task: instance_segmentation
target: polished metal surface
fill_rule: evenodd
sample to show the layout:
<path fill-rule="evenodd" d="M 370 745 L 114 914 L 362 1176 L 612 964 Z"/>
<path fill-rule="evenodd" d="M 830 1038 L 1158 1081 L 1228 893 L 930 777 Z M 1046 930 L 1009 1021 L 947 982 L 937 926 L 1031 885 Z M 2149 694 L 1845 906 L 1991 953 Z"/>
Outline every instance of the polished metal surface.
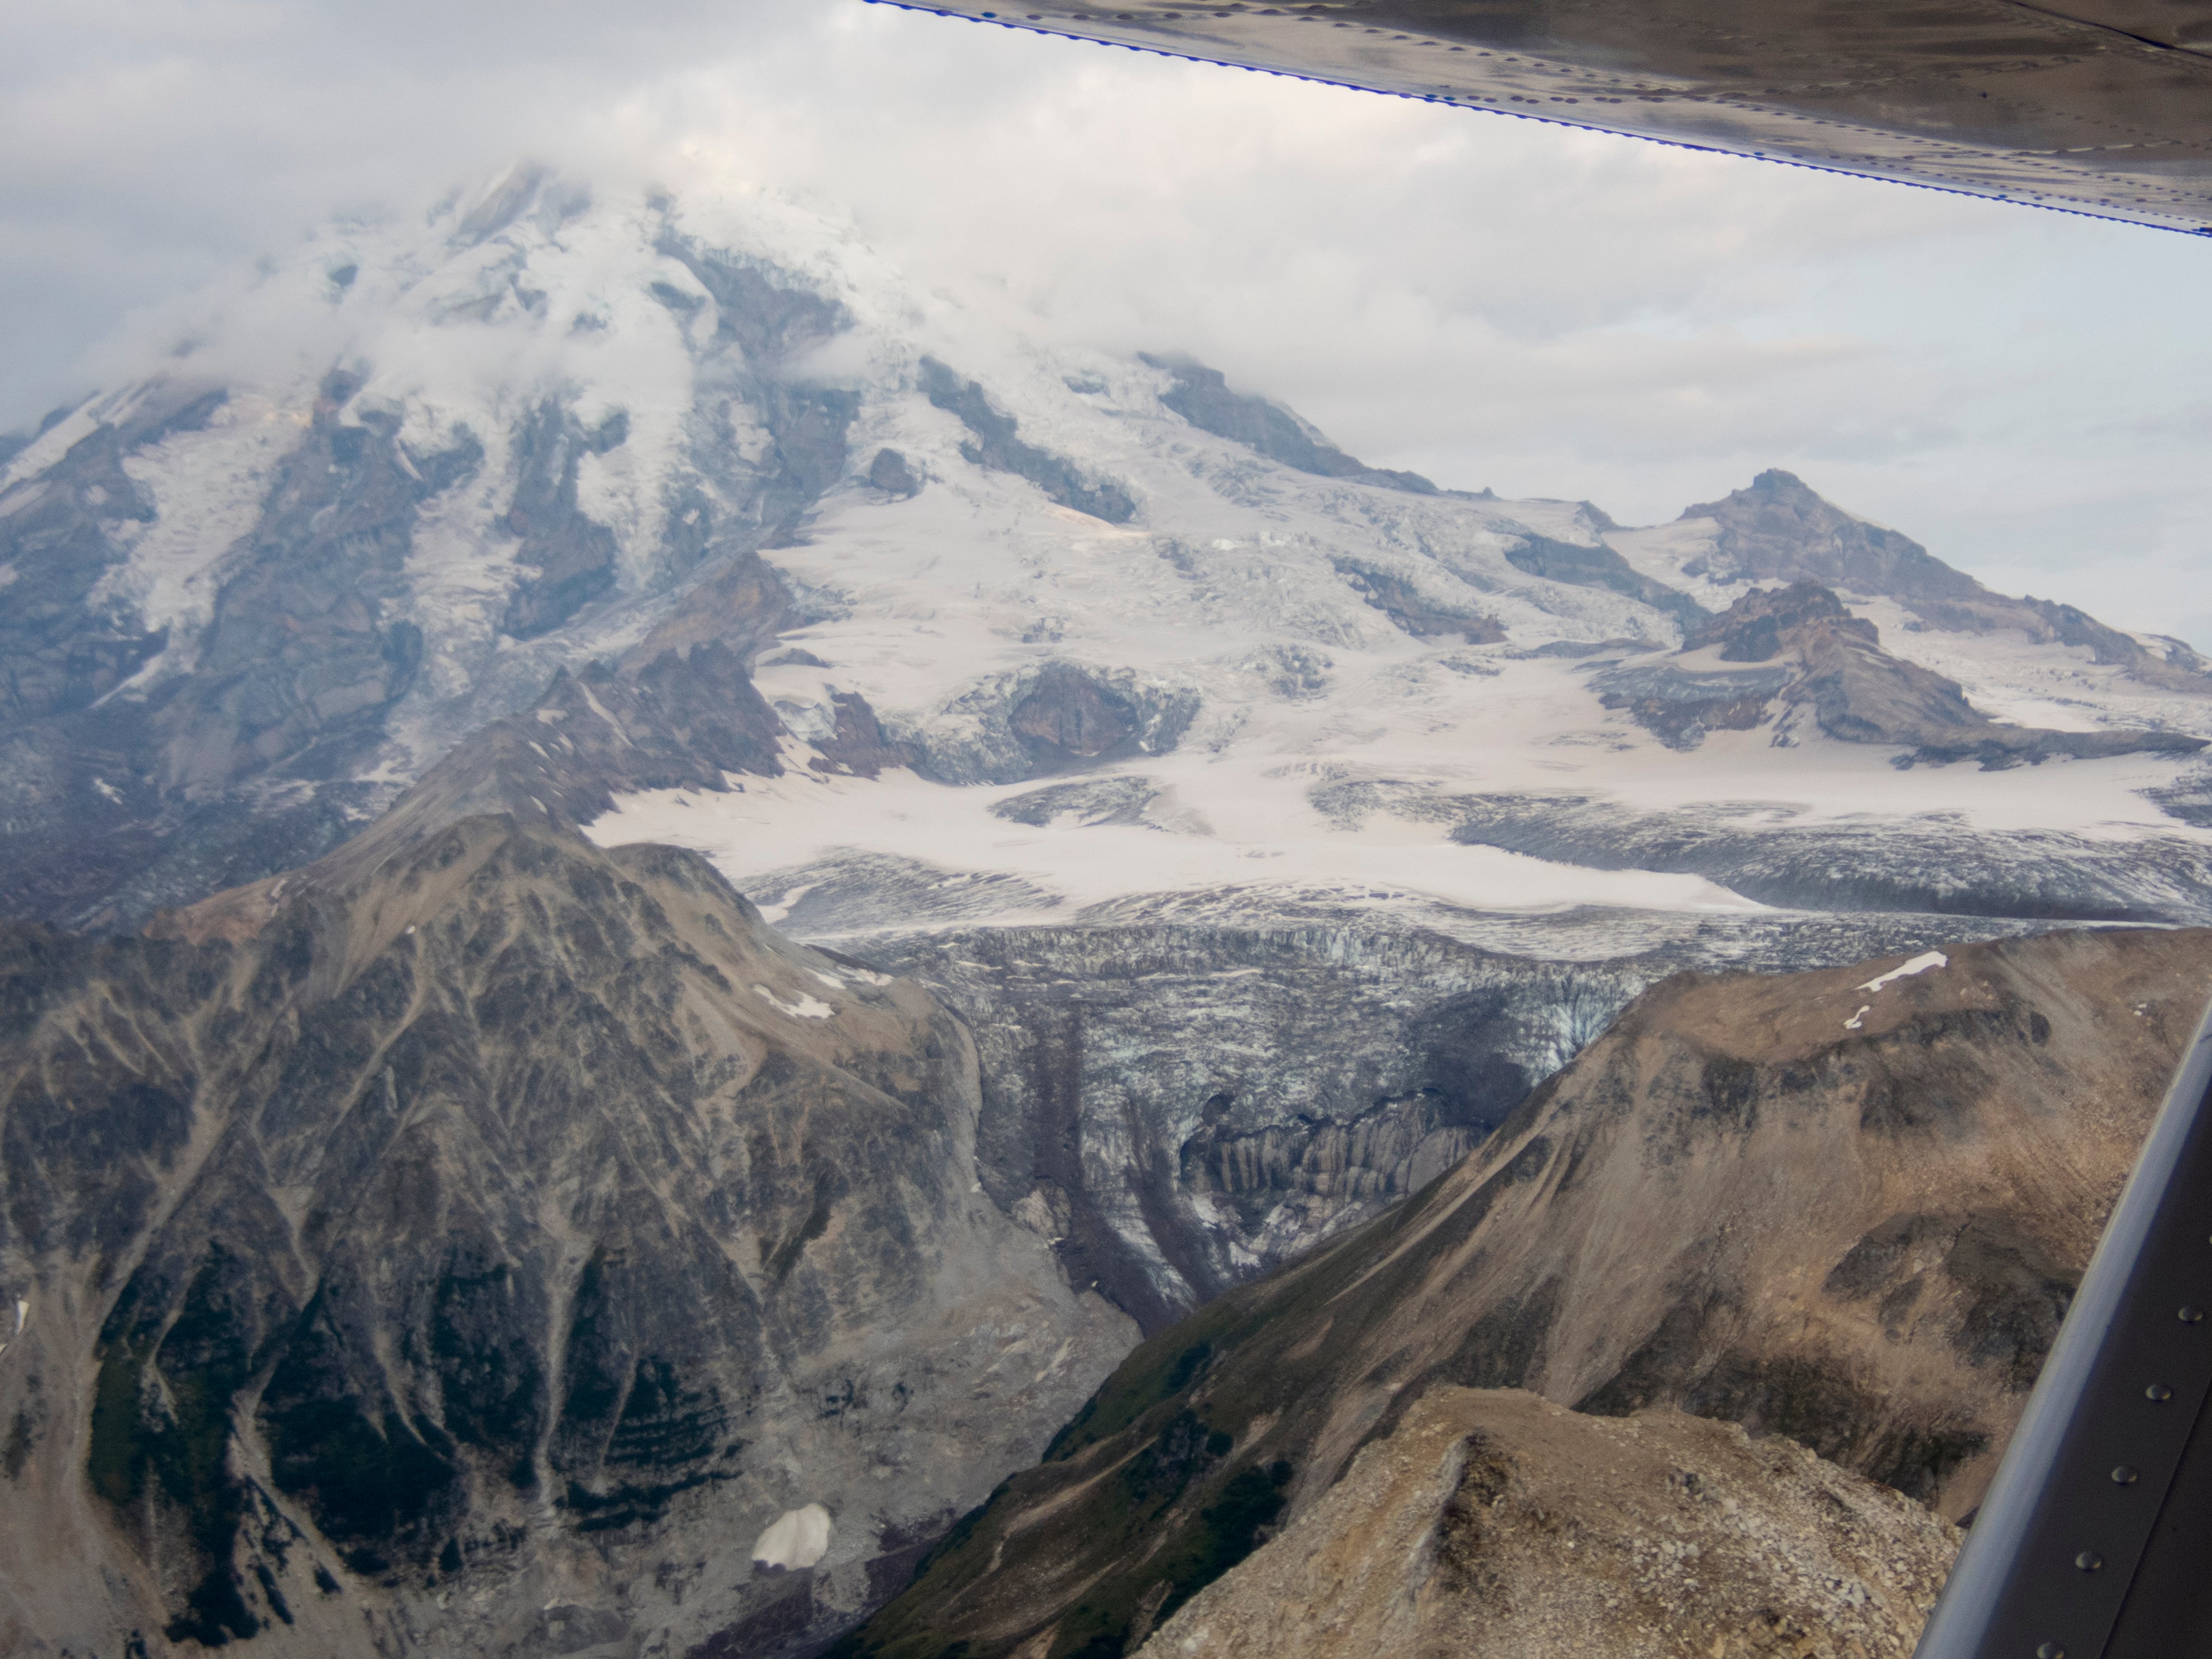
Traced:
<path fill-rule="evenodd" d="M 908 9 L 1310 78 L 1484 110 L 2204 234 L 2212 234 L 2212 0 L 1328 0 L 1288 7 L 1125 0 L 1110 9 L 962 3 L 908 5 Z"/>

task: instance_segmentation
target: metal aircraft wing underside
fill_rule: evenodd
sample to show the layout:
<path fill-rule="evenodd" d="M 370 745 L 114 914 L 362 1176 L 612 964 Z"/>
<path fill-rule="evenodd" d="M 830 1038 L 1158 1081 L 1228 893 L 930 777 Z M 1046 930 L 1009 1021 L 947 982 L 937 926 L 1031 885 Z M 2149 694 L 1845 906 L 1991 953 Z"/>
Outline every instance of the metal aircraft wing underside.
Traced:
<path fill-rule="evenodd" d="M 1529 118 L 2186 231 L 2212 234 L 2212 0 L 1331 0 L 1287 7 L 1170 0 L 1121 0 L 1112 10 L 960 0 L 910 9 Z"/>

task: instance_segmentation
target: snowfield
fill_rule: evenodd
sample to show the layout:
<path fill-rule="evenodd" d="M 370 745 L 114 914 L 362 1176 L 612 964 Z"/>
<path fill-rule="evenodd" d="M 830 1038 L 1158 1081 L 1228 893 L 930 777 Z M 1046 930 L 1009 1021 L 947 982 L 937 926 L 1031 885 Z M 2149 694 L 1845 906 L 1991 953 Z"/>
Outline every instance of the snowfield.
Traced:
<path fill-rule="evenodd" d="M 557 672 L 617 662 L 756 549 L 791 590 L 797 612 L 754 672 L 784 731 L 785 775 L 624 795 L 588 830 L 603 842 L 658 839 L 700 848 L 794 929 L 858 927 L 860 890 L 878 884 L 882 923 L 1361 912 L 1460 930 L 1595 907 L 1697 919 L 1794 908 L 1913 908 L 1844 882 L 1899 835 L 1943 903 L 1975 868 L 1972 915 L 2172 920 L 2212 914 L 2212 830 L 2165 812 L 2144 791 L 2192 799 L 2202 763 L 2146 754 L 2014 767 L 1898 765 L 1905 750 L 1826 737 L 1798 707 L 1670 749 L 1606 690 L 1737 666 L 1678 652 L 1685 630 L 1750 588 L 1708 576 L 1713 519 L 1624 530 L 1586 502 L 1497 500 L 1367 471 L 1293 416 L 1182 360 L 1047 348 L 909 285 L 841 224 L 769 196 L 683 202 L 519 171 L 422 223 L 341 224 L 216 303 L 166 380 L 88 401 L 12 458 L 0 483 L 0 530 L 63 487 L 74 447 L 179 388 L 222 388 L 214 412 L 121 456 L 143 507 L 101 522 L 112 558 L 84 605 L 87 627 L 159 640 L 150 659 L 106 697 L 157 707 L 222 627 L 284 639 L 297 594 L 253 573 L 273 534 L 312 536 L 325 517 L 283 519 L 286 458 L 326 445 L 331 475 L 382 445 L 405 478 L 449 477 L 377 532 L 404 540 L 388 568 L 361 568 L 355 543 L 330 550 L 329 592 L 354 582 L 392 672 L 319 688 L 288 669 L 255 693 L 307 731 L 330 708 L 354 722 L 344 767 L 238 781 L 239 812 L 343 785 L 356 820 L 490 721 L 528 710 Z M 2016 632 L 1944 632 L 1895 596 L 1838 589 L 1896 657 L 1955 679 L 1984 716 L 2065 733 L 2125 727 L 2212 738 L 2212 698 Z M 2002 872 L 2027 838 L 2045 867 L 2087 859 L 2094 893 L 2039 885 L 2012 909 Z M 836 759 L 840 709 L 863 698 L 906 765 Z M 1763 836 L 1789 872 L 1739 881 L 1741 849 Z M 123 794 L 105 774 L 82 784 L 123 820 Z"/>
<path fill-rule="evenodd" d="M 1133 389 L 1118 408 L 1102 392 L 1081 399 L 1106 424 L 1114 477 L 1146 487 L 1147 527 L 1113 526 L 1054 506 L 1023 480 L 963 462 L 959 424 L 927 404 L 884 410 L 878 428 L 931 478 L 912 501 L 862 490 L 825 505 L 802 544 L 771 555 L 824 614 L 766 658 L 756 681 L 794 735 L 782 779 L 732 779 L 729 793 L 659 792 L 627 797 L 590 829 L 603 842 L 661 840 L 702 850 L 777 917 L 793 915 L 823 867 L 891 859 L 942 872 L 937 890 L 885 883 L 886 902 L 914 924 L 1185 915 L 1192 896 L 1238 894 L 1229 912 L 1255 916 L 1316 906 L 1401 914 L 1457 933 L 1480 916 L 1601 906 L 1712 914 L 1757 908 L 1722 883 L 1693 875 L 1585 866 L 1452 842 L 1452 799 L 1470 795 L 1570 791 L 1638 814 L 1689 814 L 1741 827 L 1863 829 L 1925 818 L 1972 830 L 2055 832 L 2108 845 L 2145 840 L 2212 847 L 2142 796 L 2191 763 L 2136 755 L 1988 771 L 1966 764 L 1898 769 L 1894 750 L 1796 732 L 1781 746 L 1771 727 L 1712 733 L 1693 754 L 1670 750 L 1589 689 L 1593 672 L 1635 658 L 1633 646 L 1580 659 L 1534 654 L 1556 641 L 1675 641 L 1668 619 L 1628 599 L 1525 576 L 1494 550 L 1520 504 L 1425 497 L 1291 473 L 1143 406 Z M 837 775 L 804 739 L 830 730 L 837 693 L 862 695 L 892 730 L 954 775 L 971 746 L 960 703 L 978 684 L 1048 662 L 1073 662 L 1195 691 L 1200 711 L 1175 748 L 1064 775 L 951 785 L 894 769 L 874 779 Z M 1884 601 L 1885 643 L 1982 688 L 2069 687 L 2062 729 L 2147 718 L 2212 732 L 2212 704 L 2136 685 L 2062 647 L 1903 629 L 1903 608 Z M 1339 566 L 1382 568 L 1504 626 L 1504 641 L 1413 636 L 1361 598 Z M 1328 801 L 1357 783 L 1387 785 L 1382 806 L 1352 822 Z M 1563 531 L 1580 514 L 1543 503 Z M 1991 714 L 2027 714 L 1994 696 Z"/>

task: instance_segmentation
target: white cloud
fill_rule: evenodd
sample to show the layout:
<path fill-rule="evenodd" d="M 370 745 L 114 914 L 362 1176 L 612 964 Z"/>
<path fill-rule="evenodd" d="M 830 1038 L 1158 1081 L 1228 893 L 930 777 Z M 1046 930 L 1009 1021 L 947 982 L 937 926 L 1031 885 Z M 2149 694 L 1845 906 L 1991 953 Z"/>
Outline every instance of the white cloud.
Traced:
<path fill-rule="evenodd" d="M 10 341 L 0 376 L 0 423 L 15 423 L 176 327 L 167 298 L 295 240 L 332 209 L 404 209 L 528 154 L 586 176 L 662 177 L 682 188 L 742 193 L 765 185 L 847 212 L 878 252 L 1013 326 L 1108 347 L 1184 349 L 1298 408 L 1357 453 L 1455 483 L 1596 500 L 1625 520 L 1665 517 L 1778 464 L 2000 585 L 2075 600 L 2124 625 L 2172 628 L 2205 611 L 2212 497 L 2201 448 L 2212 337 L 2191 329 L 2212 251 L 2200 240 L 1606 137 L 835 0 L 689 0 L 630 12 L 569 0 L 526 7 L 94 1 L 66 9 L 18 8 L 0 27 L 0 297 Z M 83 355 L 136 307 L 127 350 Z"/>

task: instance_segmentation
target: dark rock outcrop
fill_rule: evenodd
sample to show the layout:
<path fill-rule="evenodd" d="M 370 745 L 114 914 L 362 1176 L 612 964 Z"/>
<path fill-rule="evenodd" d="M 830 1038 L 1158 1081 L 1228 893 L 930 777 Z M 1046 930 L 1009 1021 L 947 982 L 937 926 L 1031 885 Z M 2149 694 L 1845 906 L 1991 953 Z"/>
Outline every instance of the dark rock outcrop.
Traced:
<path fill-rule="evenodd" d="M 1200 701 L 1194 688 L 1131 672 L 1060 659 L 992 676 L 958 695 L 945 708 L 952 720 L 921 734 L 899 733 L 900 741 L 912 748 L 916 769 L 937 781 L 951 783 L 1012 783 L 1175 749 L 1198 714 Z"/>
<path fill-rule="evenodd" d="M 886 735 L 873 708 L 858 693 L 832 692 L 833 726 L 828 735 L 817 742 L 817 757 L 809 763 L 814 769 L 872 778 L 887 768 L 911 767 L 915 757 L 914 748 Z"/>
<path fill-rule="evenodd" d="M 0 912 L 93 921 L 112 917 L 125 888 L 241 863 L 255 877 L 319 854 L 358 823 L 349 775 L 381 738 L 385 717 L 416 682 L 423 636 L 404 611 L 402 574 L 420 508 L 472 471 L 479 456 L 469 442 L 434 455 L 405 453 L 394 420 L 341 417 L 355 382 L 337 374 L 327 380 L 299 445 L 280 468 L 252 532 L 234 550 L 188 667 L 134 696 L 125 683 L 164 654 L 168 633 L 144 627 L 135 607 L 100 594 L 100 580 L 123 555 L 105 526 L 154 515 L 151 503 L 119 466 L 131 453 L 205 423 L 222 405 L 222 393 L 155 384 L 140 391 L 48 470 L 9 491 L 21 507 L 0 518 L 0 562 L 14 572 L 0 615 L 0 688 L 15 713 L 0 759 Z M 307 787 L 240 811 L 234 792 L 274 775 Z M 335 783 L 328 799 L 300 798 Z"/>
<path fill-rule="evenodd" d="M 1724 583 L 1743 580 L 1807 582 L 1924 603 L 1968 605 L 1998 597 L 1901 533 L 1857 518 L 1830 504 L 1792 473 L 1773 468 L 1758 474 L 1751 485 L 1718 501 L 1689 506 L 1680 520 L 1711 519 L 1719 528 L 1712 555 L 1686 573 Z"/>
<path fill-rule="evenodd" d="M 1694 748 L 1709 728 L 1749 730 L 1771 718 L 1770 702 L 1808 708 L 1821 732 L 1844 741 L 1911 748 L 1902 764 L 1975 760 L 1990 770 L 2057 757 L 2089 758 L 2137 752 L 2190 753 L 2206 747 L 2204 740 L 2172 732 L 2117 729 L 2079 732 L 2002 726 L 1973 708 L 1957 683 L 1884 651 L 1874 623 L 1852 615 L 1834 592 L 1802 580 L 1785 588 L 1753 590 L 1688 635 L 1683 652 L 1716 648 L 1723 663 L 1765 664 L 1787 657 L 1786 665 L 1750 672 L 1689 672 L 1675 664 L 1630 665 L 1602 673 L 1592 681 L 1607 707 L 1625 708 L 1671 747 Z"/>
<path fill-rule="evenodd" d="M 1790 668 L 1774 668 L 1749 672 L 1688 673 L 1669 664 L 1639 664 L 1601 671 L 1589 682 L 1605 708 L 1626 709 L 1636 721 L 1672 749 L 1695 750 L 1711 730 L 1752 730 L 1773 718 L 1772 701 L 1791 685 L 1796 677 Z"/>
<path fill-rule="evenodd" d="M 13 484 L 0 499 L 0 568 L 7 572 L 0 608 L 0 711 L 11 725 L 84 711 L 125 681 L 167 645 L 165 630 L 146 628 L 132 605 L 98 595 L 103 580 L 126 556 L 119 531 L 154 518 L 154 503 L 121 465 L 125 458 L 174 434 L 199 428 L 225 401 L 222 390 L 164 381 L 153 383 L 75 444 L 40 476 Z M 62 410 L 47 417 L 41 434 L 75 410 Z"/>
<path fill-rule="evenodd" d="M 1681 520 L 1713 520 L 1718 530 L 1711 554 L 1685 570 L 1724 584 L 1741 580 L 1803 582 L 1903 601 L 1928 625 L 1964 633 L 2018 629 L 2037 642 L 2090 648 L 2097 662 L 2124 667 L 2131 676 L 2168 690 L 2212 695 L 2212 676 L 2203 660 L 2176 641 L 2166 653 L 2156 653 L 2071 605 L 1996 594 L 1900 533 L 1855 517 L 1826 501 L 1791 473 L 1771 468 L 1722 501 L 1686 507 Z"/>
<path fill-rule="evenodd" d="M 1817 623 L 1878 646 L 1880 635 L 1872 623 L 1854 617 L 1834 592 L 1811 581 L 1800 580 L 1783 588 L 1754 590 L 1686 636 L 1682 648 L 1688 652 L 1717 646 L 1720 660 L 1734 663 L 1763 663 L 1771 661 L 1800 637 L 1803 630 Z"/>
<path fill-rule="evenodd" d="M 913 472 L 905 456 L 896 450 L 886 447 L 878 450 L 870 465 L 866 478 L 870 486 L 890 495 L 909 497 L 918 493 L 922 486 Z"/>
<path fill-rule="evenodd" d="M 1184 356 L 1142 353 L 1139 360 L 1174 376 L 1170 387 L 1159 397 L 1162 404 L 1197 428 L 1240 443 L 1265 457 L 1303 472 L 1426 495 L 1438 493 L 1431 480 L 1413 472 L 1370 467 L 1332 445 L 1321 433 L 1285 407 L 1259 396 L 1232 392 L 1222 374 Z"/>
<path fill-rule="evenodd" d="M 1382 612 L 1405 632 L 1417 638 L 1457 635 L 1471 643 L 1493 643 L 1507 637 L 1503 626 L 1492 617 L 1428 597 L 1405 578 L 1373 566 L 1340 559 L 1334 567 L 1369 605 Z"/>
<path fill-rule="evenodd" d="M 956 416 L 975 437 L 962 446 L 962 453 L 971 464 L 1024 477 L 1058 504 L 1114 524 L 1127 523 L 1136 513 L 1136 501 L 1121 484 L 1111 480 L 1091 480 L 1066 459 L 1019 439 L 1018 421 L 994 408 L 979 382 L 963 379 L 935 358 L 923 357 L 918 372 L 921 388 L 932 404 Z"/>
<path fill-rule="evenodd" d="M 1232 1291 L 1139 1349 L 1055 1438 L 1043 1464 L 1012 1480 L 946 1538 L 909 1589 L 848 1642 L 844 1654 L 911 1659 L 959 1644 L 977 1659 L 1109 1651 L 1235 1565 L 1272 1526 L 1320 1515 L 1360 1448 L 1394 1437 L 1439 1389 L 1521 1387 L 1590 1412 L 1676 1407 L 1792 1441 L 1953 1516 L 1976 1504 L 2203 1005 L 2212 933 L 2067 933 L 1951 951 L 1947 963 L 1873 986 L 1893 963 L 1764 978 L 1682 975 L 1650 989 L 1471 1156 L 1407 1204 L 1272 1277 Z"/>
<path fill-rule="evenodd" d="M 711 444 L 700 447 L 701 466 L 720 488 L 722 522 L 695 530 L 699 546 L 750 549 L 783 545 L 797 535 L 806 512 L 845 477 L 850 459 L 848 436 L 860 401 L 850 389 L 819 385 L 785 370 L 806 349 L 852 326 L 847 308 L 764 262 L 714 249 L 673 234 L 660 240 L 659 251 L 681 263 L 715 301 L 715 329 L 710 350 L 734 354 L 733 378 L 744 398 L 719 410 Z M 739 451 L 732 421 L 740 415 L 757 421 L 770 440 L 767 453 L 739 467 L 728 463 Z"/>
<path fill-rule="evenodd" d="M 307 435 L 280 470 L 254 529 L 235 551 L 189 678 L 150 717 L 161 749 L 154 781 L 165 791 L 209 792 L 271 770 L 315 781 L 347 773 L 382 736 L 382 719 L 411 686 L 422 657 L 422 633 L 405 615 L 404 569 L 422 506 L 474 472 L 482 455 L 471 442 L 419 457 L 403 452 L 397 419 L 370 410 L 340 418 L 358 383 L 337 374 L 326 380 Z"/>
<path fill-rule="evenodd" d="M 1132 701 L 1109 685 L 1069 665 L 1054 664 L 1046 666 L 1009 708 L 1009 725 L 1042 772 L 1130 753 L 1142 725 L 1142 714 Z"/>
<path fill-rule="evenodd" d="M 1588 544 L 1563 542 L 1530 532 L 1504 550 L 1506 561 L 1524 573 L 1567 585 L 1597 588 L 1621 594 L 1669 616 L 1686 631 L 1701 624 L 1711 613 L 1688 595 L 1635 569 L 1618 552 L 1601 543 Z"/>
<path fill-rule="evenodd" d="M 538 572 L 519 584 L 509 599 L 503 630 L 519 638 L 534 637 L 567 623 L 582 605 L 614 586 L 617 546 L 611 532 L 585 516 L 576 505 L 579 470 L 583 454 L 605 454 L 628 436 L 628 416 L 619 411 L 587 433 L 556 399 L 549 398 L 520 426 L 515 446 L 519 477 L 503 526 L 518 538 L 517 561 Z"/>

